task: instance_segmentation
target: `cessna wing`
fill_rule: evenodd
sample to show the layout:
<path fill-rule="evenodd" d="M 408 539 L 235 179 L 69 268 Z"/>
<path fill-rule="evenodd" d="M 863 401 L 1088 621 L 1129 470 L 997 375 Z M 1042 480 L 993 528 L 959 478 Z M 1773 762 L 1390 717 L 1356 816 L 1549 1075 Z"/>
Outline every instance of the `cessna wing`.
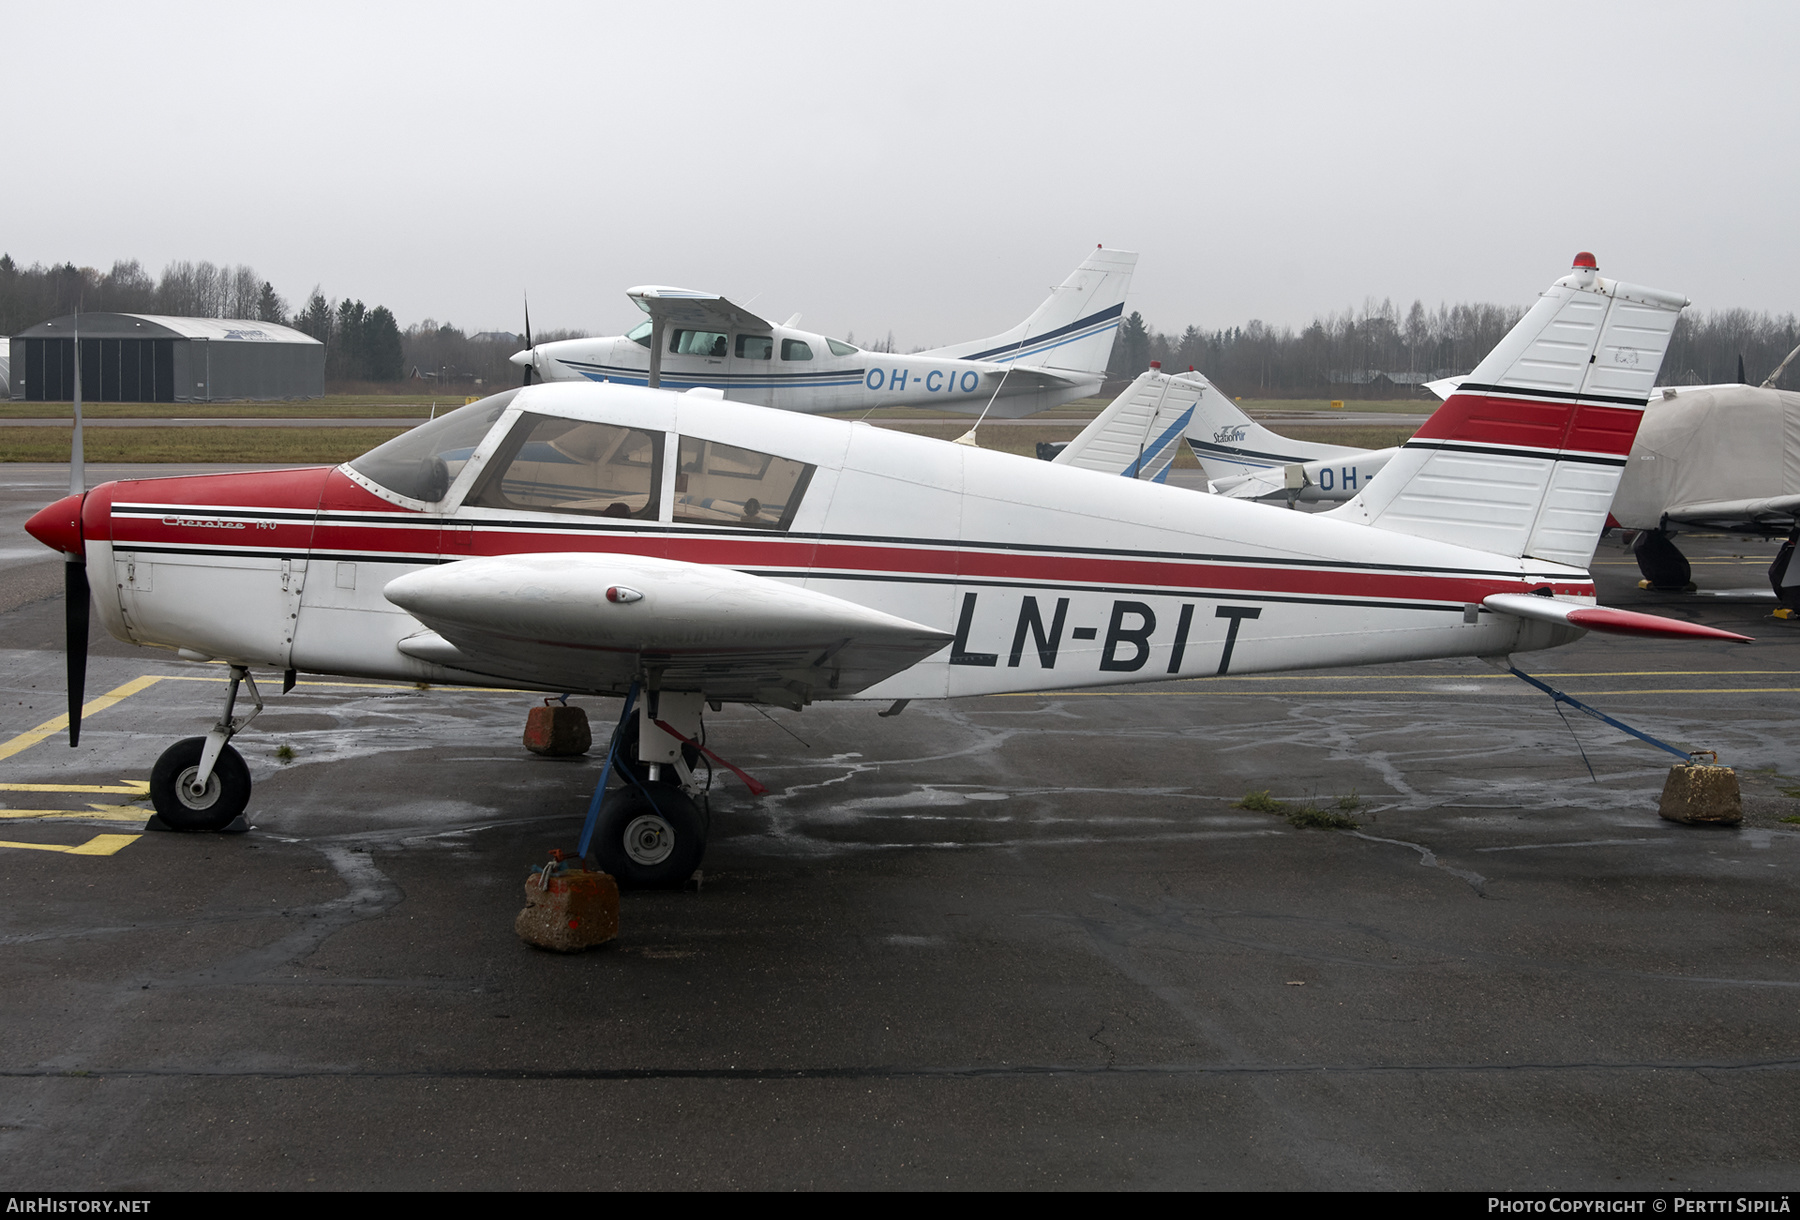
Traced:
<path fill-rule="evenodd" d="M 430 629 L 399 641 L 399 651 L 416 659 L 529 685 L 605 687 L 629 682 L 646 667 L 669 689 L 704 689 L 711 698 L 758 701 L 797 708 L 816 697 L 848 697 L 940 651 L 953 637 L 948 633 L 832 596 L 728 568 L 645 556 L 586 553 L 527 554 L 474 559 L 415 571 L 389 582 L 384 595 Z"/>
<path fill-rule="evenodd" d="M 691 329 L 712 331 L 769 332 L 774 329 L 771 323 L 718 295 L 669 286 L 646 285 L 629 289 L 627 295 L 654 321 Z"/>

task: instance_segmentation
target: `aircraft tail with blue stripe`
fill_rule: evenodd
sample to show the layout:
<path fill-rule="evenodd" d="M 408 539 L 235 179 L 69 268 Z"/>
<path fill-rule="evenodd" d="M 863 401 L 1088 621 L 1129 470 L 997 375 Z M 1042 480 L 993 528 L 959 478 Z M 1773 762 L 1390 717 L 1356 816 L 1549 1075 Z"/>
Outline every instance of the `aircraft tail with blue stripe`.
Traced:
<path fill-rule="evenodd" d="M 1097 248 L 1025 321 L 1000 334 L 930 350 L 922 355 L 1028 366 L 1100 376 L 1105 373 L 1122 316 L 1123 306 L 1138 256 L 1131 252 Z"/>
<path fill-rule="evenodd" d="M 1196 402 L 1207 387 L 1199 380 L 1167 375 L 1154 367 L 1137 378 L 1053 459 L 1055 463 L 1148 481 L 1164 482 L 1194 415 Z"/>

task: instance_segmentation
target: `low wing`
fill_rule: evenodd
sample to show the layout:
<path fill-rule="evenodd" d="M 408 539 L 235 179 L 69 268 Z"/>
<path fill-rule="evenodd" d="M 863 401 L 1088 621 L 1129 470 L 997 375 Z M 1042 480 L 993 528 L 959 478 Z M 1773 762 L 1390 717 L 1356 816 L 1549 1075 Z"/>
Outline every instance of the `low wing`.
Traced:
<path fill-rule="evenodd" d="M 1800 513 L 1800 495 L 1785 495 L 1773 497 L 1682 504 L 1668 508 L 1664 514 L 1665 520 L 1679 525 L 1728 531 L 1748 529 L 1759 531 L 1775 527 L 1786 529 L 1795 524 Z"/>
<path fill-rule="evenodd" d="M 773 328 L 768 321 L 717 295 L 668 286 L 646 285 L 629 289 L 627 295 L 647 314 L 666 323 L 687 328 L 720 332 L 735 331 L 768 332 Z"/>
<path fill-rule="evenodd" d="M 1489 610 L 1518 617 L 1607 633 L 1664 638 L 1699 638 L 1720 639 L 1736 642 L 1752 642 L 1752 638 L 1699 624 L 1636 612 L 1527 594 L 1499 594 L 1486 597 L 1482 604 Z"/>
<path fill-rule="evenodd" d="M 705 692 L 706 697 L 798 707 L 815 699 L 848 697 L 938 652 L 953 638 L 947 633 L 804 588 L 723 568 L 641 556 L 552 553 L 472 559 L 410 573 L 388 584 L 385 595 L 429 629 L 400 642 L 400 651 L 423 660 L 553 690 L 621 691 L 639 675 L 649 673 L 661 689 Z"/>
<path fill-rule="evenodd" d="M 1424 387 L 1435 395 L 1441 400 L 1448 399 L 1451 394 L 1455 392 L 1467 376 L 1454 376 L 1424 383 Z"/>

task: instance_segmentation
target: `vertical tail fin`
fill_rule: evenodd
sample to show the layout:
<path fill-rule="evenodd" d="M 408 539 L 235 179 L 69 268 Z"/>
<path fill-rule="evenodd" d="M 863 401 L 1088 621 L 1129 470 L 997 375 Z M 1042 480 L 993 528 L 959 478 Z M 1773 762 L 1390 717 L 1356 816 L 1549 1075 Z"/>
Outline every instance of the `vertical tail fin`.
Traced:
<path fill-rule="evenodd" d="M 1138 257 L 1136 253 L 1098 248 L 1023 322 L 1000 334 L 934 349 L 921 355 L 1030 365 L 1104 375 L 1122 314 L 1123 304 Z"/>
<path fill-rule="evenodd" d="M 1187 430 L 1187 441 L 1211 482 L 1273 472 L 1277 475 L 1287 466 L 1325 459 L 1353 456 L 1364 452 L 1353 448 L 1302 441 L 1279 435 L 1251 419 L 1201 374 L 1190 372 L 1180 376 L 1197 382 L 1205 391 L 1197 399 L 1194 413 Z"/>
<path fill-rule="evenodd" d="M 1360 496 L 1330 514 L 1391 531 L 1463 545 L 1510 557 L 1527 556 L 1582 568 L 1592 555 L 1685 297 L 1600 278 L 1592 254 L 1576 256 L 1574 270 L 1550 287 L 1528 313 L 1460 385 Z"/>
<path fill-rule="evenodd" d="M 1194 413 L 1194 404 L 1206 388 L 1183 377 L 1172 377 L 1153 367 L 1138 377 L 1053 459 L 1056 463 L 1144 480 L 1164 482 Z"/>

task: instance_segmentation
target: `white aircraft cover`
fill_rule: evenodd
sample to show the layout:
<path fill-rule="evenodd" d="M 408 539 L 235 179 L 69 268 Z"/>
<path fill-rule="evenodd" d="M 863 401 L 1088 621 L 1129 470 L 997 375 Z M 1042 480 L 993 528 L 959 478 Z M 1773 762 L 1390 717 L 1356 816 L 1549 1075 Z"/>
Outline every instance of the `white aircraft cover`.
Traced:
<path fill-rule="evenodd" d="M 1665 515 L 1675 524 L 1723 528 L 1792 516 L 1800 499 L 1800 393 L 1740 385 L 1682 392 L 1675 398 L 1652 396 L 1631 451 L 1629 467 L 1614 501 L 1613 516 L 1625 528 L 1658 528 Z"/>

